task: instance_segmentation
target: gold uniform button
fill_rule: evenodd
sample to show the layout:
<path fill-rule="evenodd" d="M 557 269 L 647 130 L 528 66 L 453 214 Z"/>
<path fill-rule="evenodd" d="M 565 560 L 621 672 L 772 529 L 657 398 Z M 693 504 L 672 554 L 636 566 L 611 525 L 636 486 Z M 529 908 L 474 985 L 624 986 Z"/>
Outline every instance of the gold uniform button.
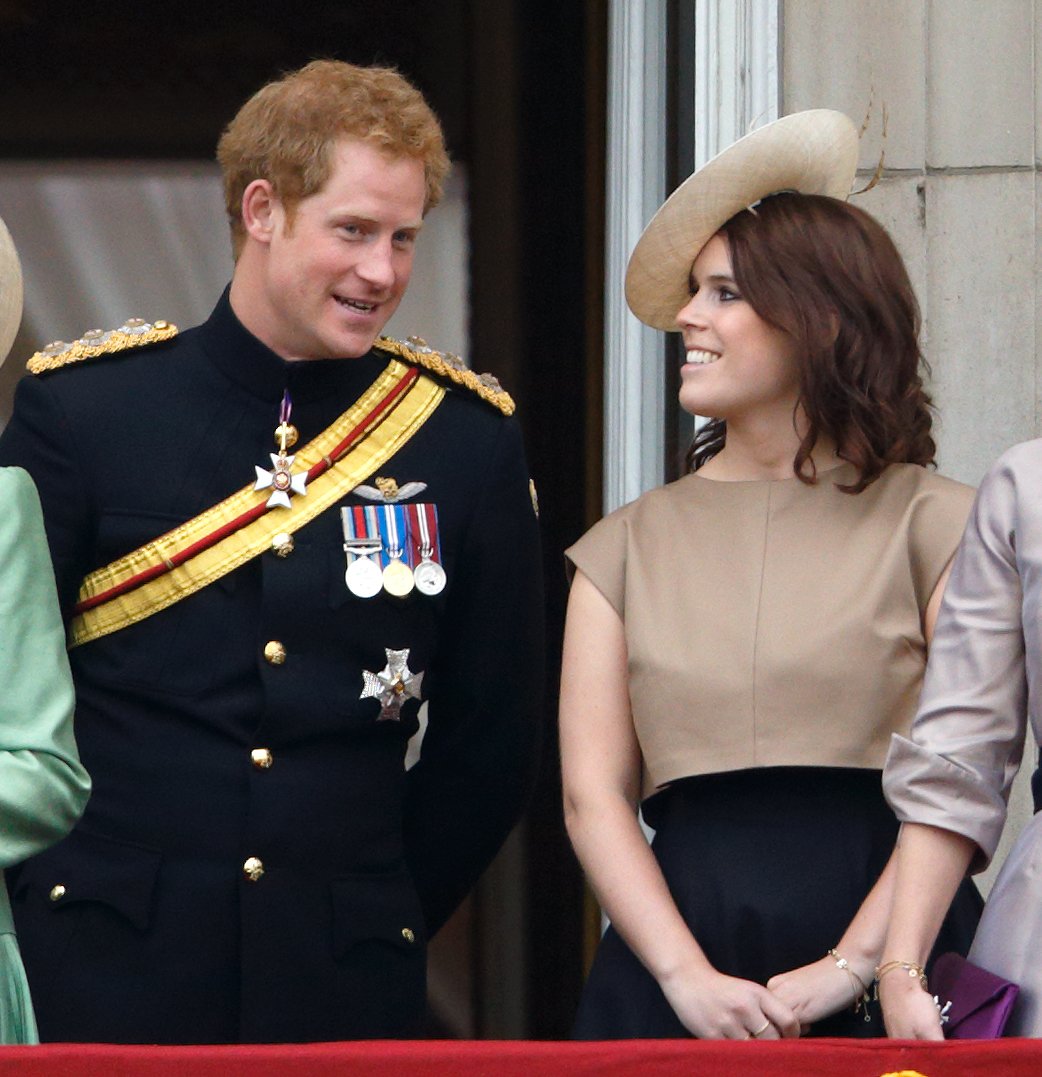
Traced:
<path fill-rule="evenodd" d="M 274 536 L 272 543 L 272 549 L 276 556 L 280 558 L 286 558 L 295 550 L 295 542 L 293 536 L 288 533 L 283 532 Z"/>
<path fill-rule="evenodd" d="M 49 895 L 52 902 L 58 902 L 64 897 L 67 891 L 65 886 L 61 884 L 56 884 L 51 890 Z"/>
<path fill-rule="evenodd" d="M 279 641 L 272 640 L 265 644 L 263 653 L 265 660 L 270 664 L 275 666 L 282 665 L 286 659 L 286 650 L 283 644 Z"/>
<path fill-rule="evenodd" d="M 273 754 L 268 748 L 256 748 L 251 751 L 251 762 L 254 767 L 261 770 L 268 769 L 273 765 Z"/>
<path fill-rule="evenodd" d="M 415 934 L 411 929 L 406 927 L 401 930 L 401 934 L 403 938 L 407 943 L 411 944 L 415 942 Z"/>
<path fill-rule="evenodd" d="M 250 857 L 243 863 L 243 874 L 245 879 L 250 882 L 254 883 L 258 882 L 265 872 L 263 863 L 258 857 Z"/>

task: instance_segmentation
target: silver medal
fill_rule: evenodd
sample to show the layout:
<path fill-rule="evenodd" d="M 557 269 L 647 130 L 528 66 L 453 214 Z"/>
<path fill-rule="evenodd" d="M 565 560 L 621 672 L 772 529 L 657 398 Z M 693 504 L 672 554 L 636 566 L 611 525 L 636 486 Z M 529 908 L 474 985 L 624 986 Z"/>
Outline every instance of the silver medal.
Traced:
<path fill-rule="evenodd" d="M 433 561 L 427 556 L 422 559 L 420 564 L 416 566 L 413 573 L 416 588 L 424 595 L 432 596 L 440 593 L 446 585 L 446 574 L 441 565 Z"/>
<path fill-rule="evenodd" d="M 416 588 L 423 594 L 429 596 L 437 595 L 445 588 L 447 579 L 446 574 L 441 564 L 433 560 L 434 546 L 424 505 L 418 505 L 415 509 L 415 517 L 420 537 L 420 562 L 414 570 Z"/>
<path fill-rule="evenodd" d="M 379 565 L 369 557 L 364 555 L 355 557 L 348 566 L 345 575 L 345 581 L 348 588 L 355 596 L 362 598 L 371 598 L 378 594 L 383 587 L 383 574 Z"/>

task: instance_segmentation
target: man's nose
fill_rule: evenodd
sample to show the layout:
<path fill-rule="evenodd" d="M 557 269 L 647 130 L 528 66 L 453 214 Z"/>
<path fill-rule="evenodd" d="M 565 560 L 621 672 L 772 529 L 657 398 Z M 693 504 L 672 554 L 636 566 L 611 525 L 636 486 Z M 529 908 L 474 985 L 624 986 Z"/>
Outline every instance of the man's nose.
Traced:
<path fill-rule="evenodd" d="M 356 265 L 356 270 L 361 277 L 371 284 L 384 287 L 389 287 L 394 283 L 395 273 L 393 257 L 394 253 L 390 240 L 378 240 L 366 246 L 365 254 Z"/>

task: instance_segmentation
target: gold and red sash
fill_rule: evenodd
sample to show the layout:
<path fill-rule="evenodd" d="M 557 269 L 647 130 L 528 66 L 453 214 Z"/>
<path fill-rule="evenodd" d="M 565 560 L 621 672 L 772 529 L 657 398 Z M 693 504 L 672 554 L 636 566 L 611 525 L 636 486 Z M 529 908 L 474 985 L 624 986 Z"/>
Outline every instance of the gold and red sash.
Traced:
<path fill-rule="evenodd" d="M 294 532 L 330 507 L 399 451 L 441 403 L 446 390 L 415 368 L 393 359 L 365 394 L 323 432 L 295 454 L 295 466 L 307 468 L 307 493 L 293 498 L 290 508 L 267 508 L 268 491 L 247 486 L 201 514 L 125 556 L 89 574 L 82 583 L 69 632 L 70 649 L 129 626 L 187 597 L 267 550 L 277 534 Z"/>

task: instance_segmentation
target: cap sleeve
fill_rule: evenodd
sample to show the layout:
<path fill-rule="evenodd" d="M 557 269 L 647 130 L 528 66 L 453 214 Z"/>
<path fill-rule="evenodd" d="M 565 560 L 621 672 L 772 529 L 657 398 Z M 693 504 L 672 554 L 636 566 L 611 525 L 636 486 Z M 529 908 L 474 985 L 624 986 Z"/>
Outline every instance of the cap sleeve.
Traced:
<path fill-rule="evenodd" d="M 620 510 L 599 521 L 577 542 L 565 551 L 570 577 L 574 568 L 580 570 L 604 596 L 620 617 L 624 619 L 624 604 L 628 531 L 627 514 Z"/>
<path fill-rule="evenodd" d="M 910 561 L 917 600 L 921 610 L 925 610 L 944 571 L 954 555 L 964 531 L 974 497 L 974 491 L 972 487 L 924 471 L 922 478 L 925 480 L 918 496 L 914 499 L 908 534 Z"/>

